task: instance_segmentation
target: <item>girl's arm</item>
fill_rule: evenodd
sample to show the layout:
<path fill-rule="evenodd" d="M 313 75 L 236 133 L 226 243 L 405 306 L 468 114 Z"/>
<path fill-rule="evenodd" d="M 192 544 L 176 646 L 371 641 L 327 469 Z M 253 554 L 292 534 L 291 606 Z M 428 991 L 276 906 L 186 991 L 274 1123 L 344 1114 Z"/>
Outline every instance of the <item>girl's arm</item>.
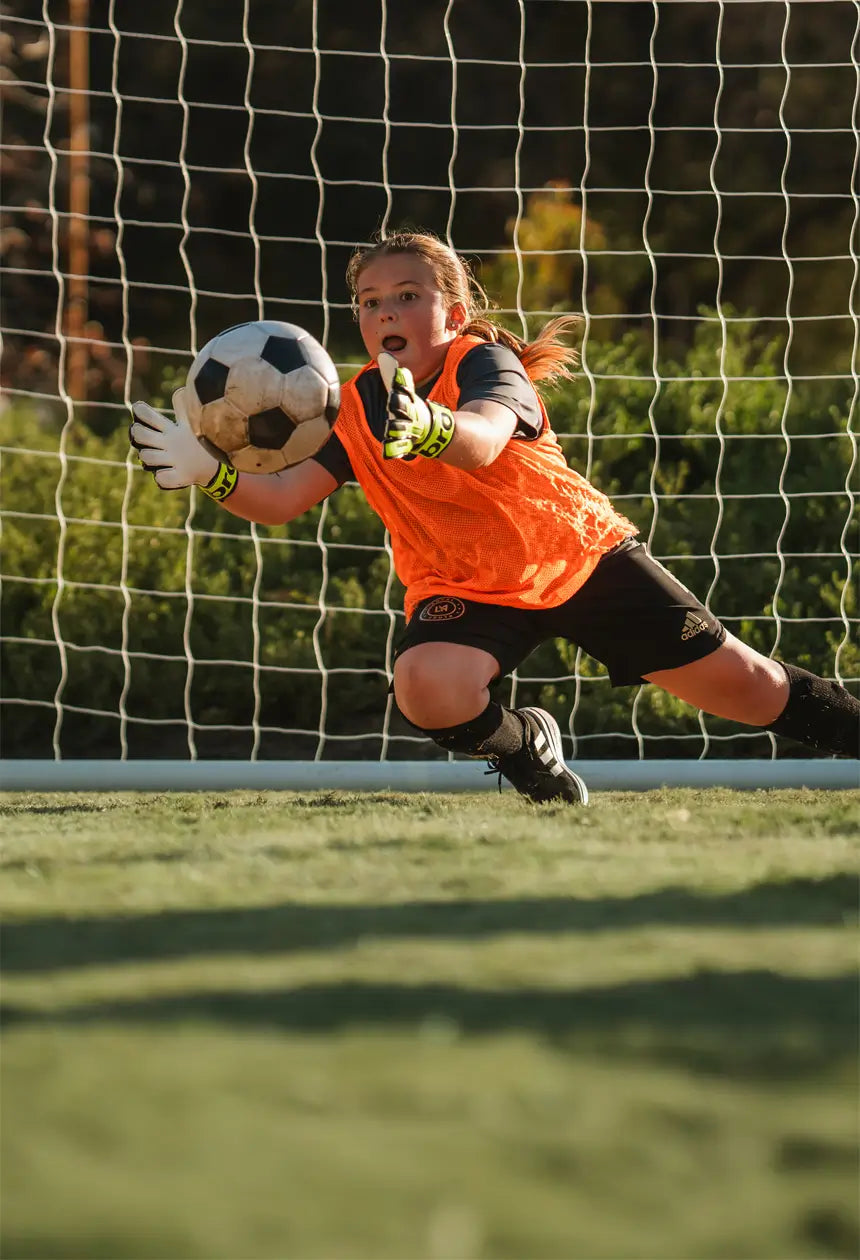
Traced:
<path fill-rule="evenodd" d="M 277 525 L 292 520 L 323 500 L 340 485 L 323 466 L 312 459 L 307 460 L 279 472 L 264 475 L 240 473 L 233 491 L 222 502 L 222 506 L 238 517 L 264 525 Z"/>
<path fill-rule="evenodd" d="M 176 418 L 172 419 L 142 401 L 133 405 L 134 420 L 130 427 L 130 439 L 144 467 L 152 473 L 159 488 L 169 490 L 196 485 L 235 515 L 261 524 L 276 525 L 294 519 L 332 493 L 340 484 L 323 466 L 310 459 L 277 473 L 265 475 L 239 474 L 232 465 L 221 463 L 196 437 L 187 421 L 182 390 L 173 395 Z"/>
<path fill-rule="evenodd" d="M 455 427 L 453 437 L 439 456 L 440 461 L 466 471 L 473 471 L 492 464 L 510 440 L 517 425 L 517 415 L 513 410 L 502 404 L 486 399 L 475 399 L 453 413 Z"/>

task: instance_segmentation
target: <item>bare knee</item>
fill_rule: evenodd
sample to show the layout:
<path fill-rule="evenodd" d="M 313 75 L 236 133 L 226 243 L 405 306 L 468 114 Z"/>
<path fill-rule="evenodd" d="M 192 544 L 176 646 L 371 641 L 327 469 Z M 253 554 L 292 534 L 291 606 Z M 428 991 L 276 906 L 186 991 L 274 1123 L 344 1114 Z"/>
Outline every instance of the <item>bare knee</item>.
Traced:
<path fill-rule="evenodd" d="M 732 711 L 727 714 L 735 720 L 756 726 L 765 726 L 776 720 L 785 707 L 789 693 L 788 678 L 779 662 L 763 655 L 736 640 L 742 650 L 739 660 L 738 676 L 731 673 L 726 685 L 726 689 Z"/>
<path fill-rule="evenodd" d="M 457 644 L 427 643 L 408 649 L 395 661 L 394 688 L 398 706 L 409 722 L 425 730 L 439 730 L 469 721 L 485 709 L 489 700 L 488 684 L 498 672 L 498 664 L 491 655 L 479 649 Z"/>

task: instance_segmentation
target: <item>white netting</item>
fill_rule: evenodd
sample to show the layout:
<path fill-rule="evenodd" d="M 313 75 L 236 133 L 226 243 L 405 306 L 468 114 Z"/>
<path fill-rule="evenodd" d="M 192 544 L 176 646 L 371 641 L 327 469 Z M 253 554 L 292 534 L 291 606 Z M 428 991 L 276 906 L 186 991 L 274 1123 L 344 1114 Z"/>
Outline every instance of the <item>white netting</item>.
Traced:
<path fill-rule="evenodd" d="M 472 260 L 512 329 L 532 335 L 550 313 L 583 313 L 582 377 L 549 404 L 569 458 L 634 518 L 655 551 L 739 635 L 857 689 L 857 439 L 860 270 L 860 1 L 587 3 L 582 0 L 496 0 L 492 18 L 449 0 L 394 6 L 387 0 L 316 0 L 290 6 L 254 0 L 221 9 L 177 0 L 128 8 L 110 0 L 4 5 L 3 372 L 3 707 L 6 756 L 400 758 L 441 755 L 400 720 L 387 692 L 402 609 L 387 537 L 353 486 L 285 529 L 244 526 L 195 494 L 160 495 L 126 450 L 123 430 L 133 396 L 168 403 L 195 350 L 221 327 L 264 315 L 305 325 L 330 348 L 345 376 L 362 358 L 343 278 L 352 245 L 409 222 L 433 229 Z M 613 692 L 597 664 L 570 646 L 547 644 L 502 685 L 501 697 L 546 705 L 561 717 L 569 751 L 584 757 L 774 756 L 772 739 L 692 712 L 647 688 Z"/>

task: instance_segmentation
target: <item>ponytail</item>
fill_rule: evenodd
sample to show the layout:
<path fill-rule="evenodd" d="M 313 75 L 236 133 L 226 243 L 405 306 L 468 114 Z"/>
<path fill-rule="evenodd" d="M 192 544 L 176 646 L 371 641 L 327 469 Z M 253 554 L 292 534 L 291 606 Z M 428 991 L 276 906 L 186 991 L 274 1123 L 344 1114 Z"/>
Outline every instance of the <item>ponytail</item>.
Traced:
<path fill-rule="evenodd" d="M 550 386 L 574 376 L 579 360 L 577 351 L 561 339 L 578 329 L 581 319 L 577 316 L 560 316 L 548 322 L 533 341 L 527 342 L 485 316 L 479 316 L 470 320 L 461 331 L 481 338 L 487 341 L 505 345 L 516 354 L 532 383 L 544 382 Z"/>

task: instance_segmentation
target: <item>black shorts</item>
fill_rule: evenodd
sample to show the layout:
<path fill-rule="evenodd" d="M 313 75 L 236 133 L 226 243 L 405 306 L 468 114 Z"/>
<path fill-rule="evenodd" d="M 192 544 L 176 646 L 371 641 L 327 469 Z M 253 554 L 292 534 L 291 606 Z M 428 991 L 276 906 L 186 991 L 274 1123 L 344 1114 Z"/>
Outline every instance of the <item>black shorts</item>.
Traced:
<path fill-rule="evenodd" d="M 564 604 L 548 610 L 527 610 L 495 604 L 487 604 L 441 595 L 423 600 L 417 607 L 397 646 L 397 656 L 419 643 L 444 641 L 482 648 L 498 660 L 501 676 L 512 671 L 541 643 L 554 638 L 567 639 L 607 667 L 612 685 L 621 686 L 642 682 L 645 674 L 686 665 L 715 651 L 724 641 L 727 633 L 721 623 L 635 539 L 628 539 L 603 557 L 583 587 Z"/>

